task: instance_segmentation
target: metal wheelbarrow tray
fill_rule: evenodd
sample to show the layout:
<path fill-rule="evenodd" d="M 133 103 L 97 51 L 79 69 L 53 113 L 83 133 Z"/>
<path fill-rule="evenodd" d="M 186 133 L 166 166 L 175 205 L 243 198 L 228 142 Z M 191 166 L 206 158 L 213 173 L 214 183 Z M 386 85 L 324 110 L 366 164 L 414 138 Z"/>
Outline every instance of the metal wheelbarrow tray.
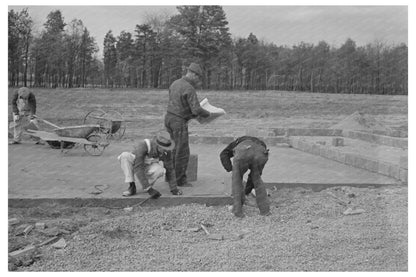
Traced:
<path fill-rule="evenodd" d="M 62 127 L 54 129 L 54 133 L 50 132 L 34 130 L 27 130 L 31 135 L 36 136 L 47 142 L 51 147 L 55 148 L 59 145 L 63 153 L 63 148 L 71 148 L 76 145 L 83 145 L 85 151 L 91 155 L 96 156 L 101 155 L 109 144 L 106 138 L 102 138 L 98 133 L 100 126 L 93 124 L 89 124 L 85 125 Z"/>

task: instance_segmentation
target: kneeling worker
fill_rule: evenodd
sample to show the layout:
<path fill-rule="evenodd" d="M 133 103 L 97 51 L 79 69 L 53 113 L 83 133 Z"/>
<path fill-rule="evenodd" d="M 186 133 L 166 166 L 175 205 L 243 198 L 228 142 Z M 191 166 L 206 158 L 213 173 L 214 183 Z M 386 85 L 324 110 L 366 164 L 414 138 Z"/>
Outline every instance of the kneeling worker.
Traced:
<path fill-rule="evenodd" d="M 143 190 L 155 199 L 161 196 L 160 192 L 152 188 L 152 187 L 156 180 L 165 175 L 169 184 L 170 190 L 173 195 L 181 195 L 182 191 L 177 188 L 175 172 L 173 168 L 172 153 L 170 152 L 174 149 L 175 145 L 174 141 L 170 139 L 170 135 L 166 132 L 162 131 L 152 139 L 145 139 L 137 144 L 132 152 L 123 152 L 118 157 L 123 172 L 125 176 L 125 183 L 129 183 L 129 187 L 127 191 L 123 192 L 123 196 L 131 196 L 136 194 L 135 175 L 142 186 Z"/>
<path fill-rule="evenodd" d="M 247 136 L 243 136 L 230 143 L 220 154 L 220 159 L 223 166 L 227 172 L 232 171 L 232 183 L 233 205 L 233 212 L 235 216 L 241 217 L 243 216 L 242 207 L 245 201 L 245 195 L 248 195 L 254 187 L 256 194 L 256 202 L 261 215 L 270 215 L 270 205 L 267 197 L 267 193 L 261 177 L 263 169 L 268 160 L 268 151 L 266 144 L 261 140 L 255 137 Z M 243 175 L 249 170 L 250 170 L 245 189 L 243 195 Z M 233 162 L 230 161 L 233 156 Z"/>

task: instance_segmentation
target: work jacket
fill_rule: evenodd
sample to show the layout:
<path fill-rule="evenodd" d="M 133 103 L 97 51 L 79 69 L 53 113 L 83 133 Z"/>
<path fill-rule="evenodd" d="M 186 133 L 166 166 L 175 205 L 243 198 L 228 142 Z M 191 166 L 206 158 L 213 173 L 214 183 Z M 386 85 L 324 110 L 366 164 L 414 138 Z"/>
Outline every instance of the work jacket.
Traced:
<path fill-rule="evenodd" d="M 26 88 L 19 88 L 21 89 L 15 91 L 12 98 L 11 102 L 12 108 L 12 112 L 17 115 L 35 115 L 36 113 L 36 100 L 35 95 Z"/>
<path fill-rule="evenodd" d="M 153 161 L 152 159 L 163 161 L 164 167 L 166 170 L 166 178 L 169 184 L 175 183 L 176 179 L 175 172 L 173 168 L 173 164 L 172 155 L 171 151 L 160 151 L 154 141 L 150 139 L 150 152 L 148 146 L 145 140 L 142 140 L 135 146 L 132 152 L 135 156 L 133 168 L 135 174 L 138 178 L 143 187 L 148 187 L 149 185 L 148 179 L 147 179 L 145 174 L 146 166 Z"/>
<path fill-rule="evenodd" d="M 167 110 L 168 113 L 175 115 L 187 121 L 198 116 L 205 117 L 209 116 L 209 112 L 201 108 L 193 83 L 187 76 L 177 80 L 172 83 L 169 89 L 169 100 Z"/>
<path fill-rule="evenodd" d="M 249 136 L 243 136 L 238 138 L 229 144 L 220 154 L 220 160 L 225 170 L 228 172 L 232 171 L 232 166 L 231 159 L 234 155 L 234 151 L 233 151 L 236 146 L 243 141 L 248 140 L 250 140 L 259 144 L 263 146 L 266 151 L 267 147 L 266 144 L 261 140 L 255 137 Z"/>

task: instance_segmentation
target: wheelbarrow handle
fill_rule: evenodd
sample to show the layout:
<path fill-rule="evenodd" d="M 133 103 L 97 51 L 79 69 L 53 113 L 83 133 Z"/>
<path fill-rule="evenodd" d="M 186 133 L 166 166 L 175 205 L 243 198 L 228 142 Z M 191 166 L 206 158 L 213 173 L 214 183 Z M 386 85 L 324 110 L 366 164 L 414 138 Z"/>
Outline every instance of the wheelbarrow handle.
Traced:
<path fill-rule="evenodd" d="M 35 115 L 34 116 L 34 117 L 43 122 L 44 122 L 49 125 L 58 129 L 60 129 L 62 128 L 50 122 Z"/>

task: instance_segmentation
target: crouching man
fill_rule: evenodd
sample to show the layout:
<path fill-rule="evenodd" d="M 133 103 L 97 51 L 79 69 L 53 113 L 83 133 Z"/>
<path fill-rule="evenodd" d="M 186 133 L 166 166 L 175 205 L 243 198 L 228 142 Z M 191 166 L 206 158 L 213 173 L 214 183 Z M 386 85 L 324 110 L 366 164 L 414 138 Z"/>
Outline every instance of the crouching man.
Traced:
<path fill-rule="evenodd" d="M 261 215 L 270 215 L 270 205 L 267 197 L 267 193 L 261 177 L 263 169 L 268 160 L 268 153 L 269 151 L 265 143 L 256 137 L 243 136 L 230 143 L 220 154 L 220 159 L 223 166 L 227 172 L 232 171 L 233 214 L 238 217 L 243 217 L 242 206 L 245 201 L 245 195 L 249 194 L 254 187 L 256 196 L 256 202 Z M 249 169 L 250 171 L 245 188 L 243 188 L 243 176 Z M 233 162 L 230 161 L 233 156 Z"/>
<path fill-rule="evenodd" d="M 8 143 L 11 144 L 20 144 L 22 139 L 22 134 L 25 129 L 31 129 L 38 130 L 38 123 L 36 117 L 36 99 L 34 94 L 26 87 L 22 87 L 14 92 L 13 97 L 11 101 L 13 117 L 13 130 L 14 128 L 13 140 Z M 32 137 L 36 142 L 36 144 L 41 144 L 40 139 Z"/>
<path fill-rule="evenodd" d="M 135 176 L 138 179 L 144 191 L 146 191 L 151 197 L 155 199 L 161 196 L 160 192 L 153 188 L 152 187 L 156 180 L 163 176 L 166 176 L 165 180 L 169 183 L 170 190 L 173 195 L 181 195 L 182 191 L 177 188 L 175 172 L 173 168 L 172 153 L 171 153 L 175 146 L 175 144 L 167 132 L 162 131 L 152 139 L 144 139 L 143 141 L 139 141 L 132 152 L 123 152 L 118 157 L 122 170 L 125 176 L 125 181 L 129 186 L 128 190 L 123 192 L 123 196 L 131 196 L 136 194 Z"/>

